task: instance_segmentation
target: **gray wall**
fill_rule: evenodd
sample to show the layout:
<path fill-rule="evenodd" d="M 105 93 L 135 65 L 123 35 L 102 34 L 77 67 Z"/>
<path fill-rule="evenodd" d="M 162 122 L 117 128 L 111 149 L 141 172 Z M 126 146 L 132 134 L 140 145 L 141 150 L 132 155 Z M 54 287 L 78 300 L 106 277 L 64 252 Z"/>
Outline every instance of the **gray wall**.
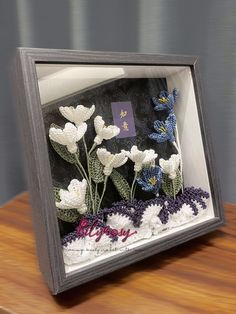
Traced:
<path fill-rule="evenodd" d="M 186 54 L 200 55 L 202 70 L 202 82 L 209 126 L 211 132 L 218 171 L 221 182 L 224 202 L 236 202 L 235 184 L 236 180 L 236 101 L 236 1 L 232 0 L 106 0 L 96 1 L 92 0 L 0 0 L 0 107 L 0 205 L 18 193 L 26 189 L 26 184 L 23 172 L 22 159 L 22 153 L 19 142 L 13 99 L 9 77 L 9 65 L 16 46 L 98 50 L 129 51 L 151 53 Z"/>

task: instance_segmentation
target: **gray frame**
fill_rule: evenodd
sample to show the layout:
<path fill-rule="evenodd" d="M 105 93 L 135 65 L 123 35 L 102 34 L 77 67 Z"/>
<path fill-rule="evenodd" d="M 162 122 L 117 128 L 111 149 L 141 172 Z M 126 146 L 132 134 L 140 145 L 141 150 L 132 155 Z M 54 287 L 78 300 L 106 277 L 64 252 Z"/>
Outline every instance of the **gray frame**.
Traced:
<path fill-rule="evenodd" d="M 33 219 L 37 250 L 40 268 L 52 293 L 56 294 L 121 268 L 142 259 L 212 231 L 224 223 L 223 208 L 214 163 L 205 116 L 203 109 L 200 87 L 199 68 L 197 58 L 193 56 L 160 55 L 125 53 L 103 52 L 97 52 L 28 48 L 18 48 L 14 64 L 16 101 L 18 110 L 19 121 L 24 147 L 28 182 L 33 208 Z M 90 266 L 84 267 L 73 273 L 65 274 L 59 231 L 55 207 L 49 159 L 37 81 L 35 63 L 60 63 L 95 64 L 119 64 L 142 65 L 173 65 L 190 66 L 192 73 L 197 102 L 199 118 L 203 141 L 214 208 L 215 218 L 171 235 L 139 247 L 141 249 L 127 251 L 103 261 L 97 262 Z"/>

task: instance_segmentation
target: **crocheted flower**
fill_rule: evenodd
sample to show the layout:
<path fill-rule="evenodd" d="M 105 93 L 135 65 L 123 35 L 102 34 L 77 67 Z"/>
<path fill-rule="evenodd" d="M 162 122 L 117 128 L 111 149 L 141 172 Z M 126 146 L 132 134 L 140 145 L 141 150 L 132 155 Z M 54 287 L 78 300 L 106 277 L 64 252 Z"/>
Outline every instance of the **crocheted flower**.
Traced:
<path fill-rule="evenodd" d="M 52 127 L 49 130 L 49 136 L 51 140 L 67 147 L 68 151 L 73 154 L 77 152 L 78 146 L 77 148 L 77 143 L 84 135 L 87 129 L 87 125 L 86 123 L 82 123 L 81 125 L 77 127 L 73 124 L 69 122 L 67 124 L 66 122 L 64 129 Z"/>
<path fill-rule="evenodd" d="M 156 132 L 149 135 L 148 135 L 150 139 L 152 139 L 159 143 L 160 143 L 164 142 L 168 140 L 172 142 L 174 142 L 175 141 L 174 132 L 176 124 L 176 118 L 174 114 L 172 113 L 171 112 L 165 122 L 161 121 L 158 120 L 154 122 L 154 128 Z"/>
<path fill-rule="evenodd" d="M 155 166 L 155 167 L 144 168 L 141 175 L 137 180 L 137 183 L 143 188 L 141 189 L 147 192 L 151 192 L 155 194 L 156 195 L 158 195 L 159 189 L 161 184 L 162 176 L 162 172 L 160 167 L 159 166 Z"/>
<path fill-rule="evenodd" d="M 94 140 L 94 142 L 98 145 L 100 145 L 104 139 L 107 140 L 112 138 L 116 136 L 120 133 L 120 128 L 117 128 L 119 127 L 113 125 L 105 126 L 105 123 L 101 116 L 96 116 L 94 120 L 94 125 L 96 133 L 97 134 Z"/>
<path fill-rule="evenodd" d="M 169 178 L 173 180 L 174 179 L 176 178 L 176 173 L 179 167 L 180 163 L 180 156 L 177 154 L 172 154 L 170 158 L 167 160 L 165 160 L 161 158 L 159 161 L 160 167 L 162 168 L 162 172 L 168 175 Z"/>
<path fill-rule="evenodd" d="M 157 224 L 158 226 L 162 224 L 160 219 L 158 216 L 161 210 L 162 210 L 162 206 L 153 204 L 146 207 L 146 208 L 142 215 L 141 221 L 141 227 L 146 225 L 147 226 L 148 226 L 150 230 L 156 229 L 155 228 Z"/>
<path fill-rule="evenodd" d="M 68 120 L 76 124 L 76 126 L 80 126 L 83 122 L 87 121 L 91 117 L 95 110 L 95 106 L 93 105 L 89 108 L 86 107 L 82 105 L 78 105 L 75 109 L 73 106 L 67 107 L 69 106 L 63 107 L 64 106 L 59 107 L 59 110 L 62 115 Z"/>
<path fill-rule="evenodd" d="M 112 213 L 112 214 L 107 216 L 107 219 L 106 224 L 110 226 L 110 227 L 115 229 L 119 229 L 123 228 L 124 229 L 128 229 L 133 228 L 133 226 L 131 218 L 122 214 L 123 213 L 116 212 L 118 213 Z"/>
<path fill-rule="evenodd" d="M 174 109 L 174 105 L 176 102 L 177 97 L 178 93 L 176 89 L 174 88 L 172 93 L 170 93 L 167 91 L 161 91 L 159 95 L 159 97 L 152 97 L 151 99 L 154 106 L 154 110 L 159 111 L 163 110 L 167 110 L 171 113 Z"/>
<path fill-rule="evenodd" d="M 56 202 L 56 204 L 57 208 L 62 209 L 77 209 L 80 214 L 84 214 L 86 212 L 87 208 L 85 204 L 85 198 L 87 186 L 87 182 L 84 178 L 82 181 L 80 181 L 76 179 L 72 179 L 70 183 L 67 189 L 68 190 L 60 189 L 59 194 L 60 198 L 60 202 Z"/>
<path fill-rule="evenodd" d="M 156 158 L 157 158 L 158 154 L 152 149 L 142 151 L 137 148 L 137 146 L 133 145 L 130 152 L 126 151 L 127 156 L 134 162 L 134 171 L 136 172 L 140 171 L 143 167 L 145 165 L 149 165 L 154 163 Z"/>
<path fill-rule="evenodd" d="M 117 168 L 125 164 L 128 158 L 127 156 L 126 158 L 126 153 L 125 151 L 121 151 L 123 152 L 117 154 L 113 154 L 108 151 L 104 148 L 99 148 L 97 151 L 97 155 L 99 160 L 102 164 L 104 167 L 103 171 L 104 175 L 109 176 L 114 168 Z"/>

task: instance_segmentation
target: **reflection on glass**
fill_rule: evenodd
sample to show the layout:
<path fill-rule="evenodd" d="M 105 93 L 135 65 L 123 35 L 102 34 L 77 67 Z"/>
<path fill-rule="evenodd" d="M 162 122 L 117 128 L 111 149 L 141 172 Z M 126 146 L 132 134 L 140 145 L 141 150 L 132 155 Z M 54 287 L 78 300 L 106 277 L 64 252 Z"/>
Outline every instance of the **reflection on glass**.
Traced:
<path fill-rule="evenodd" d="M 62 246 L 66 272 L 72 271 L 96 261 L 105 259 L 128 249 L 137 248 L 142 244 L 151 242 L 212 217 L 213 212 L 206 166 L 191 72 L 189 67 L 166 66 L 84 65 L 37 64 L 38 81 L 49 151 L 56 206 L 62 241 Z"/>

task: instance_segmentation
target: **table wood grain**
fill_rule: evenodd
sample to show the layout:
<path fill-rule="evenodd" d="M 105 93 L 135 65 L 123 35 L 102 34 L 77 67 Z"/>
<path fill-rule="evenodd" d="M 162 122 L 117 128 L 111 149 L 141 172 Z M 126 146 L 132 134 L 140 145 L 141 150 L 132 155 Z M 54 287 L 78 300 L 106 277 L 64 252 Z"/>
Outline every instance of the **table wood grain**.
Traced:
<path fill-rule="evenodd" d="M 183 314 L 196 313 L 236 313 L 236 307 L 236 205 L 230 204 L 225 204 L 227 224 L 223 227 L 212 233 L 189 242 L 152 257 L 56 296 L 51 296 L 38 268 L 31 219 L 31 209 L 27 192 L 23 193 L 5 205 L 1 207 L 1 252 L 0 314 L 10 313 L 24 314 L 65 313 L 83 313 L 94 314 L 102 313 L 125 314 L 136 313 L 140 314 L 147 313 L 179 313 Z"/>

